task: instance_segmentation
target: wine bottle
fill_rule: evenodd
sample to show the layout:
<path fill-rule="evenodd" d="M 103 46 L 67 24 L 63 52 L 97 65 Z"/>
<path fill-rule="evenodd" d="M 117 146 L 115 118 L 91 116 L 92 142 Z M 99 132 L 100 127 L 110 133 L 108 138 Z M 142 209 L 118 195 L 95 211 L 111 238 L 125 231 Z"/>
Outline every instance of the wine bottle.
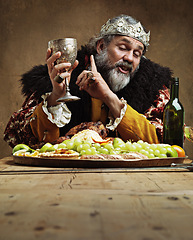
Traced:
<path fill-rule="evenodd" d="M 179 77 L 174 77 L 171 82 L 170 95 L 170 99 L 168 103 L 166 105 L 164 109 L 163 116 L 163 142 L 172 145 L 177 145 L 183 148 L 184 138 L 184 109 L 182 104 L 180 103 L 179 98 Z"/>

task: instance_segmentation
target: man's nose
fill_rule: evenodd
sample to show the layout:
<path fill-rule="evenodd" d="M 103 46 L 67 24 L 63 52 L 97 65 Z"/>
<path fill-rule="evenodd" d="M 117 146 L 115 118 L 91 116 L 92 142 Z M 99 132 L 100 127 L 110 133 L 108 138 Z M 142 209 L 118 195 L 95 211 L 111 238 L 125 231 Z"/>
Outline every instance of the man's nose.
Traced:
<path fill-rule="evenodd" d="M 124 61 L 128 61 L 130 63 L 134 62 L 133 61 L 133 52 L 132 51 L 128 51 L 124 56 L 123 60 L 124 58 Z"/>

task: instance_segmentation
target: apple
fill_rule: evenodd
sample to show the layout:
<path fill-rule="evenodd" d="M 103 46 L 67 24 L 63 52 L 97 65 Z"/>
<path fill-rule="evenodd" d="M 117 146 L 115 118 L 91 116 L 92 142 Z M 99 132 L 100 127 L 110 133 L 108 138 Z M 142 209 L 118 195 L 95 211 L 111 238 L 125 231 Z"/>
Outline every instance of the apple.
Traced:
<path fill-rule="evenodd" d="M 167 157 L 178 157 L 178 153 L 177 152 L 173 147 L 169 146 L 167 147 L 166 148 L 167 152 L 166 153 Z"/>
<path fill-rule="evenodd" d="M 19 144 L 14 147 L 12 152 L 13 154 L 18 151 L 21 150 L 31 151 L 32 149 L 28 146 L 25 144 Z"/>

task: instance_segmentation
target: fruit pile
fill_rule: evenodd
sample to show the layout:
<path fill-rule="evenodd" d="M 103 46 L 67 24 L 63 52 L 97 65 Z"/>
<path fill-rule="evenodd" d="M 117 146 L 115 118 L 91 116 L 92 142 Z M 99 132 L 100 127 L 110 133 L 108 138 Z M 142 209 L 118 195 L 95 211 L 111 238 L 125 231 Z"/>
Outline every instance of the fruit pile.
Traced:
<path fill-rule="evenodd" d="M 83 155 L 107 154 L 120 154 L 130 152 L 138 152 L 145 155 L 149 158 L 156 158 L 179 157 L 185 157 L 185 153 L 183 149 L 178 146 L 173 146 L 166 144 L 150 144 L 141 140 L 132 143 L 131 141 L 124 142 L 121 138 L 114 138 L 113 141 L 108 141 L 98 142 L 90 140 L 83 140 L 77 137 L 77 138 L 65 140 L 61 143 L 52 145 L 51 143 L 47 143 L 43 145 L 41 149 L 35 150 L 40 153 L 47 152 L 53 152 L 58 149 L 66 149 L 73 150 L 79 153 L 81 157 Z M 17 144 L 13 150 L 13 154 L 18 151 L 22 150 L 33 153 L 34 150 L 24 144 Z"/>

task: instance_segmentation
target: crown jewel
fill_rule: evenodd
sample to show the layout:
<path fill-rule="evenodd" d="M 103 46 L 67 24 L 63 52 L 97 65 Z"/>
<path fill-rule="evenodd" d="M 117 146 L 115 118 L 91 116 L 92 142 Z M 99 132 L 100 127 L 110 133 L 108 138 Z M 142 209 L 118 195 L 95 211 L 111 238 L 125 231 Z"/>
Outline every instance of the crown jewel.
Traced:
<path fill-rule="evenodd" d="M 143 28 L 140 22 L 139 22 L 136 24 L 129 24 L 123 17 L 112 23 L 110 19 L 103 25 L 100 32 L 100 36 L 110 35 L 115 34 L 128 36 L 133 38 L 141 42 L 145 45 L 145 47 L 149 46 L 150 34 L 150 32 L 146 33 Z"/>

